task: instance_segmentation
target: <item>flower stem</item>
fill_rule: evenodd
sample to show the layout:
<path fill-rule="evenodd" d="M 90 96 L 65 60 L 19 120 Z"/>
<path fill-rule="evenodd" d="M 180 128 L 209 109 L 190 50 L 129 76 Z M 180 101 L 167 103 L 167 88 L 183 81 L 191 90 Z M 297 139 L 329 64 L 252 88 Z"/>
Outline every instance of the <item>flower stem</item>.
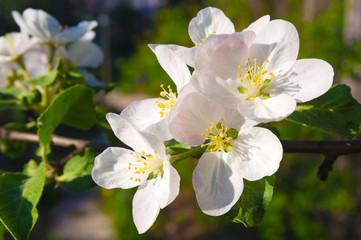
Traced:
<path fill-rule="evenodd" d="M 203 147 L 203 148 L 199 146 L 183 153 L 176 155 L 173 156 L 169 159 L 170 163 L 173 163 L 187 158 L 194 157 L 203 153 L 204 153 L 207 148 Z"/>

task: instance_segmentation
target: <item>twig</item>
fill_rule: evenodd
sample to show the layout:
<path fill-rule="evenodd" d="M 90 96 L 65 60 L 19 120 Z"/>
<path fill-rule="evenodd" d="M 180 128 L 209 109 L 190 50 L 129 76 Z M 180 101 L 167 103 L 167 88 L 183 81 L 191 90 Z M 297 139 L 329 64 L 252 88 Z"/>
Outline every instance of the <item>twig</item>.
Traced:
<path fill-rule="evenodd" d="M 19 141 L 32 142 L 36 143 L 39 142 L 38 136 L 35 134 L 31 133 L 27 133 L 10 130 L 8 130 L 2 127 L 0 127 L 0 138 L 5 140 L 14 141 Z M 75 139 L 63 137 L 56 135 L 52 134 L 52 143 L 57 146 L 67 147 L 74 146 L 78 149 L 81 149 L 88 145 L 91 142 L 84 140 Z"/>
<path fill-rule="evenodd" d="M 330 171 L 332 170 L 332 166 L 338 156 L 352 154 L 361 153 L 361 139 L 357 139 L 355 140 L 333 140 L 321 141 L 299 140 L 281 140 L 284 153 L 314 153 L 323 154 L 325 158 L 322 164 L 319 168 L 318 177 L 321 180 L 326 180 Z M 101 144 L 88 141 L 63 137 L 55 135 L 52 135 L 52 143 L 57 146 L 68 147 L 74 146 L 77 148 L 69 154 L 66 158 L 61 161 L 63 165 L 72 157 L 83 152 L 85 147 L 90 147 L 97 152 L 101 152 L 112 145 L 106 144 Z M 0 127 L 0 139 L 14 141 L 39 142 L 38 136 L 36 134 L 13 131 Z M 127 147 L 123 145 L 116 145 L 119 147 Z"/>

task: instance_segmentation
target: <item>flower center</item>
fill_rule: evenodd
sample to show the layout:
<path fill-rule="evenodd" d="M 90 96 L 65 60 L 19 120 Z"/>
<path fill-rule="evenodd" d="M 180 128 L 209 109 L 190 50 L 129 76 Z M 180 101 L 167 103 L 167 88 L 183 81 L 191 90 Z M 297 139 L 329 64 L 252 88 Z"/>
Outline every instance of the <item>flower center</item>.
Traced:
<path fill-rule="evenodd" d="M 238 135 L 238 132 L 234 129 L 227 127 L 224 126 L 224 124 L 219 122 L 218 124 L 213 123 L 212 122 L 210 127 L 206 129 L 207 133 L 202 133 L 202 136 L 204 136 L 206 141 L 206 143 L 201 145 L 202 148 L 208 146 L 208 150 L 212 152 L 216 151 L 220 152 L 223 150 L 226 152 L 230 152 L 233 148 L 230 142 L 232 139 L 236 139 Z"/>
<path fill-rule="evenodd" d="M 215 32 L 217 31 L 211 31 L 213 32 L 207 35 L 207 36 L 202 39 L 202 42 L 203 42 L 210 36 L 217 33 Z M 199 44 L 195 44 L 195 46 L 199 46 L 203 43 L 198 43 Z"/>
<path fill-rule="evenodd" d="M 160 118 L 162 118 L 165 116 L 167 116 L 170 110 L 174 105 L 176 102 L 177 98 L 177 94 L 172 91 L 171 86 L 168 85 L 168 91 L 164 89 L 164 85 L 162 84 L 159 86 L 161 87 L 163 91 L 160 92 L 160 96 L 156 102 L 158 107 L 161 109 L 160 114 Z M 161 102 L 160 101 L 161 99 L 166 100 Z"/>
<path fill-rule="evenodd" d="M 130 155 L 132 155 L 135 157 L 131 159 L 129 163 L 128 169 L 133 172 L 133 176 L 129 179 L 138 182 L 140 182 L 145 179 L 151 178 L 155 178 L 158 174 L 163 174 L 162 167 L 163 169 L 163 162 L 157 153 L 155 156 L 148 154 L 150 155 L 145 155 L 145 151 L 140 154 L 135 155 L 134 152 L 130 152 Z"/>
<path fill-rule="evenodd" d="M 255 57 L 253 66 L 248 58 L 246 62 L 246 67 L 244 68 L 240 65 L 237 67 L 242 71 L 236 76 L 239 78 L 240 86 L 236 87 L 241 94 L 248 94 L 247 100 L 254 101 L 258 97 L 265 99 L 270 98 L 269 94 L 262 91 L 270 84 L 272 78 L 276 76 L 271 72 L 266 71 L 269 60 L 267 60 L 261 65 L 257 63 L 258 59 Z"/>

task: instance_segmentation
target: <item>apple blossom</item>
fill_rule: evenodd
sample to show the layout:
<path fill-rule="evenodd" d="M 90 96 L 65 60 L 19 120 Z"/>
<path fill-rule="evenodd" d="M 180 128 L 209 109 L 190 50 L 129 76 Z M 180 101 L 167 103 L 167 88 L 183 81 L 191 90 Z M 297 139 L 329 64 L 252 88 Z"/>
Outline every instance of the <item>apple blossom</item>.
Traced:
<path fill-rule="evenodd" d="M 173 138 L 168 131 L 168 116 L 171 110 L 178 100 L 178 99 L 187 94 L 194 91 L 191 85 L 188 84 L 191 77 L 190 71 L 181 58 L 167 47 L 165 46 L 157 46 L 154 52 L 160 64 L 174 82 L 177 88 L 179 95 L 175 92 L 174 92 L 170 86 L 166 87 L 162 84 L 161 86 L 162 90 L 159 98 L 153 98 L 135 102 L 131 104 L 122 111 L 121 116 L 125 118 L 133 124 L 140 132 L 147 132 L 159 136 L 164 140 L 169 140 Z M 162 127 L 162 131 L 158 130 Z"/>
<path fill-rule="evenodd" d="M 77 26 L 69 27 L 64 27 L 59 24 L 58 20 L 49 14 L 42 10 L 38 10 L 30 8 L 27 8 L 22 15 L 16 11 L 12 11 L 13 18 L 20 27 L 22 32 L 38 38 L 41 42 L 59 44 L 66 44 L 81 40 L 89 41 L 93 39 L 95 35 L 91 30 L 97 26 L 97 21 L 84 21 L 80 22 Z"/>
<path fill-rule="evenodd" d="M 255 31 L 256 37 L 250 44 L 234 34 L 211 36 L 197 52 L 195 63 L 195 73 L 191 80 L 195 88 L 209 98 L 230 108 L 238 109 L 240 113 L 259 122 L 278 121 L 288 116 L 295 110 L 296 102 L 303 102 L 311 100 L 323 94 L 331 87 L 333 79 L 333 68 L 325 61 L 318 59 L 305 59 L 297 60 L 299 45 L 299 40 L 297 31 L 291 23 L 281 20 L 275 20 L 268 22 L 267 18 L 263 18 L 256 24 L 249 27 Z"/>
<path fill-rule="evenodd" d="M 108 113 L 107 119 L 117 137 L 124 143 L 134 150 L 129 150 L 124 148 L 110 147 L 95 158 L 95 165 L 92 171 L 92 179 L 99 185 L 107 189 L 116 188 L 121 188 L 126 189 L 139 186 L 133 200 L 133 219 L 139 233 L 143 233 L 149 229 L 154 222 L 159 213 L 160 209 L 162 209 L 172 202 L 179 193 L 179 186 L 180 178 L 176 170 L 172 167 L 166 154 L 163 142 L 156 136 L 140 133 L 124 118 L 116 114 Z"/>
<path fill-rule="evenodd" d="M 8 33 L 4 36 L 0 38 L 0 62 L 4 62 L 15 61 L 30 48 L 36 44 L 37 42 L 38 41 L 34 38 L 30 38 L 27 34 L 14 32 L 12 33 Z"/>
<path fill-rule="evenodd" d="M 207 148 L 207 150 L 200 159 L 193 173 L 193 185 L 196 193 L 196 197 L 200 207 L 204 213 L 215 216 L 225 214 L 237 202 L 243 191 L 243 179 L 254 181 L 275 173 L 279 167 L 283 152 L 281 143 L 273 133 L 266 129 L 257 127 L 253 127 L 254 121 L 245 118 L 235 110 L 226 108 L 207 99 L 198 93 L 194 92 L 189 94 L 176 104 L 175 109 L 170 115 L 170 130 L 175 139 L 179 142 L 193 146 L 201 145 L 202 148 Z"/>
<path fill-rule="evenodd" d="M 165 45 L 173 51 L 180 57 L 181 57 L 186 64 L 193 67 L 194 63 L 195 56 L 199 46 L 210 36 L 218 34 L 227 34 L 234 33 L 235 29 L 233 24 L 227 16 L 219 9 L 212 7 L 208 7 L 199 11 L 196 17 L 195 17 L 190 21 L 188 31 L 189 35 L 195 46 L 190 48 L 173 44 L 169 45 Z M 160 46 L 157 44 L 149 44 L 149 47 L 154 51 L 156 46 Z"/>

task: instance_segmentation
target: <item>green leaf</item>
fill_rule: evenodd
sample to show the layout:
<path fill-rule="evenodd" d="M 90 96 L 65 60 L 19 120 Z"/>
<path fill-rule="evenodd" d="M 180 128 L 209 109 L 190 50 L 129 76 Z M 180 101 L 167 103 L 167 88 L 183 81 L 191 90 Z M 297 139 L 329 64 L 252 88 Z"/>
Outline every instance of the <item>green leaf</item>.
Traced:
<path fill-rule="evenodd" d="M 41 115 L 38 119 L 38 130 L 39 142 L 44 146 L 48 145 L 51 141 L 51 135 L 57 126 L 62 123 L 75 127 L 83 129 L 88 129 L 93 126 L 96 120 L 93 100 L 94 92 L 93 90 L 83 85 L 76 85 L 67 89 L 58 95 Z"/>
<path fill-rule="evenodd" d="M 38 217 L 36 206 L 42 194 L 45 181 L 45 166 L 42 162 L 32 176 L 27 175 L 23 173 L 4 173 L 0 174 L 0 220 L 16 240 L 26 240 Z"/>
<path fill-rule="evenodd" d="M 58 75 L 58 71 L 57 69 L 53 69 L 46 75 L 41 76 L 37 78 L 32 79 L 25 82 L 27 84 L 37 86 L 43 86 L 43 87 L 47 86 L 51 84 L 57 79 Z"/>
<path fill-rule="evenodd" d="M 260 180 L 256 181 L 250 181 L 244 180 L 244 189 L 240 199 L 236 205 L 238 209 L 238 215 L 232 221 L 238 223 L 243 223 L 247 227 L 251 227 L 261 222 L 262 219 L 266 210 L 270 205 L 272 200 L 274 184 L 275 182 L 275 176 L 273 175 L 271 176 L 267 176 Z"/>
<path fill-rule="evenodd" d="M 5 88 L 0 90 L 0 107 L 16 105 L 16 104 L 18 101 L 17 96 L 19 93 L 10 89 L 7 89 Z"/>
<path fill-rule="evenodd" d="M 83 156 L 78 155 L 69 160 L 64 167 L 63 175 L 57 178 L 57 182 L 58 181 L 62 182 L 62 186 L 67 189 L 71 191 L 85 191 L 95 186 L 95 184 L 91 177 L 91 173 L 94 166 L 94 162 L 95 154 L 90 148 L 86 148 L 85 153 Z"/>
<path fill-rule="evenodd" d="M 170 140 L 166 147 L 166 153 L 172 155 L 177 155 L 190 150 L 191 148 L 192 147 L 185 144 L 180 143 L 173 139 L 171 140 Z"/>
<path fill-rule="evenodd" d="M 298 104 L 295 112 L 287 118 L 287 119 L 305 126 L 315 128 L 321 130 L 330 134 L 339 136 L 344 138 L 349 139 L 356 135 L 359 129 L 361 122 L 361 104 L 356 101 L 352 96 L 350 92 L 350 88 L 346 85 L 333 85 L 329 91 L 320 97 L 309 102 Z"/>

